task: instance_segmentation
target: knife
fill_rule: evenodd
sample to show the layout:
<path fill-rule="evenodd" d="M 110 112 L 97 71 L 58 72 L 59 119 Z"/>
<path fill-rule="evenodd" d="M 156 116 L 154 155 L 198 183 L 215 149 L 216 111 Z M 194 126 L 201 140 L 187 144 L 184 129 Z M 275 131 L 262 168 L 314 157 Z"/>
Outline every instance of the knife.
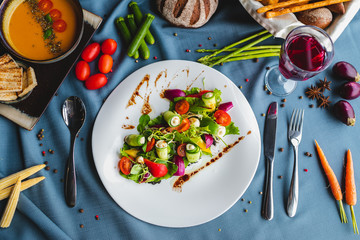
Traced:
<path fill-rule="evenodd" d="M 274 215 L 273 194 L 273 169 L 275 150 L 276 136 L 277 118 L 278 106 L 277 102 L 272 102 L 269 107 L 267 113 L 265 124 L 264 135 L 264 150 L 266 165 L 265 189 L 265 193 L 263 199 L 262 209 L 261 213 L 264 219 L 268 220 L 272 219 Z"/>

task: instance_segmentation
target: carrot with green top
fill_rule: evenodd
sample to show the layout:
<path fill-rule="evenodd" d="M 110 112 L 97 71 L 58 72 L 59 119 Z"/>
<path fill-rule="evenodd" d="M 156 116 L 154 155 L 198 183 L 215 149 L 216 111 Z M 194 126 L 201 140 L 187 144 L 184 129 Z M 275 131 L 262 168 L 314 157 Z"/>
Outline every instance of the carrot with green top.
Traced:
<path fill-rule="evenodd" d="M 341 221 L 342 223 L 346 223 L 348 222 L 345 211 L 343 206 L 343 202 L 342 201 L 343 197 L 341 189 L 335 174 L 334 173 L 327 160 L 322 150 L 318 144 L 316 140 L 315 141 L 316 147 L 320 161 L 329 182 L 333 196 L 339 202 L 339 206 Z"/>
<path fill-rule="evenodd" d="M 354 211 L 352 206 L 356 205 L 357 199 L 356 188 L 354 174 L 354 170 L 353 166 L 352 155 L 350 149 L 347 152 L 346 159 L 347 159 L 346 163 L 345 182 L 345 196 L 346 202 L 350 207 L 352 220 L 354 232 L 355 233 L 359 234 Z"/>

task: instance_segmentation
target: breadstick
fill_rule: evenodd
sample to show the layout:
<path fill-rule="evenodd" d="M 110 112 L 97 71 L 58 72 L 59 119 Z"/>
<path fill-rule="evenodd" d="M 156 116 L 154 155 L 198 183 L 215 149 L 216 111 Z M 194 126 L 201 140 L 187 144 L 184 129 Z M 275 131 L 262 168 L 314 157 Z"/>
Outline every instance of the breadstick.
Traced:
<path fill-rule="evenodd" d="M 344 2 L 351 1 L 349 0 L 323 0 L 325 1 L 321 1 L 303 5 L 286 8 L 282 10 L 278 11 L 269 11 L 265 13 L 266 18 L 270 18 L 289 13 L 293 13 L 302 11 L 306 10 L 311 9 L 322 7 L 339 3 Z"/>
<path fill-rule="evenodd" d="M 286 7 L 295 4 L 302 3 L 306 2 L 305 3 L 309 2 L 309 0 L 288 0 L 290 1 L 280 2 L 278 3 L 265 6 L 258 9 L 257 8 L 257 13 L 263 13 L 273 9 Z"/>
<path fill-rule="evenodd" d="M 41 181 L 45 179 L 46 178 L 42 176 L 40 177 L 35 178 L 22 182 L 21 187 L 21 191 L 25 190 L 35 185 Z M 11 192 L 13 188 L 12 186 L 7 188 L 6 188 L 0 191 L 0 201 L 10 196 Z"/>
<path fill-rule="evenodd" d="M 22 180 L 32 175 L 40 170 L 45 167 L 45 164 L 40 164 L 26 169 L 13 174 L 0 180 L 0 190 L 12 185 L 15 184 L 15 183 L 20 176 L 20 180 Z"/>
<path fill-rule="evenodd" d="M 5 209 L 5 210 L 0 222 L 0 227 L 2 228 L 6 228 L 10 226 L 10 225 L 16 209 L 19 197 L 21 186 L 21 181 L 19 176 L 17 180 L 17 181 L 10 195 L 10 197 Z"/>

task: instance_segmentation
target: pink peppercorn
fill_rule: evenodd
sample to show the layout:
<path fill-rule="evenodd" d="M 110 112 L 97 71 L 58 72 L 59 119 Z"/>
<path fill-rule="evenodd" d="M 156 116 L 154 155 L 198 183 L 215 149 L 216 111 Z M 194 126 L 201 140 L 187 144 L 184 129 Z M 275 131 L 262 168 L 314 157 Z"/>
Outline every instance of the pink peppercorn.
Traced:
<path fill-rule="evenodd" d="M 308 172 L 308 169 L 304 169 L 305 172 Z"/>
<path fill-rule="evenodd" d="M 247 82 L 249 82 L 249 79 L 247 78 L 244 80 Z"/>

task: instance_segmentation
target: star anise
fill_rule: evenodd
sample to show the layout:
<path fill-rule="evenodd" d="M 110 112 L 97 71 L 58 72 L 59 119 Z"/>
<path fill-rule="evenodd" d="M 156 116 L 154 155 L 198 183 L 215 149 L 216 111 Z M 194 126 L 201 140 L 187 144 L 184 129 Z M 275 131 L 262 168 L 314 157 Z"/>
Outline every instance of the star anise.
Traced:
<path fill-rule="evenodd" d="M 307 89 L 309 90 L 304 93 L 306 94 L 308 98 L 313 99 L 319 99 L 322 92 L 321 91 L 319 87 L 311 85 L 311 87 Z"/>
<path fill-rule="evenodd" d="M 320 89 L 322 93 L 327 89 L 327 90 L 331 91 L 330 85 L 331 83 L 331 81 L 327 81 L 327 79 L 325 76 L 324 80 L 320 80 L 320 83 L 318 84 L 319 88 Z"/>
<path fill-rule="evenodd" d="M 328 108 L 330 103 L 332 102 L 329 100 L 329 96 L 327 97 L 326 97 L 322 95 L 319 99 L 319 102 L 318 107 L 321 108 Z"/>

